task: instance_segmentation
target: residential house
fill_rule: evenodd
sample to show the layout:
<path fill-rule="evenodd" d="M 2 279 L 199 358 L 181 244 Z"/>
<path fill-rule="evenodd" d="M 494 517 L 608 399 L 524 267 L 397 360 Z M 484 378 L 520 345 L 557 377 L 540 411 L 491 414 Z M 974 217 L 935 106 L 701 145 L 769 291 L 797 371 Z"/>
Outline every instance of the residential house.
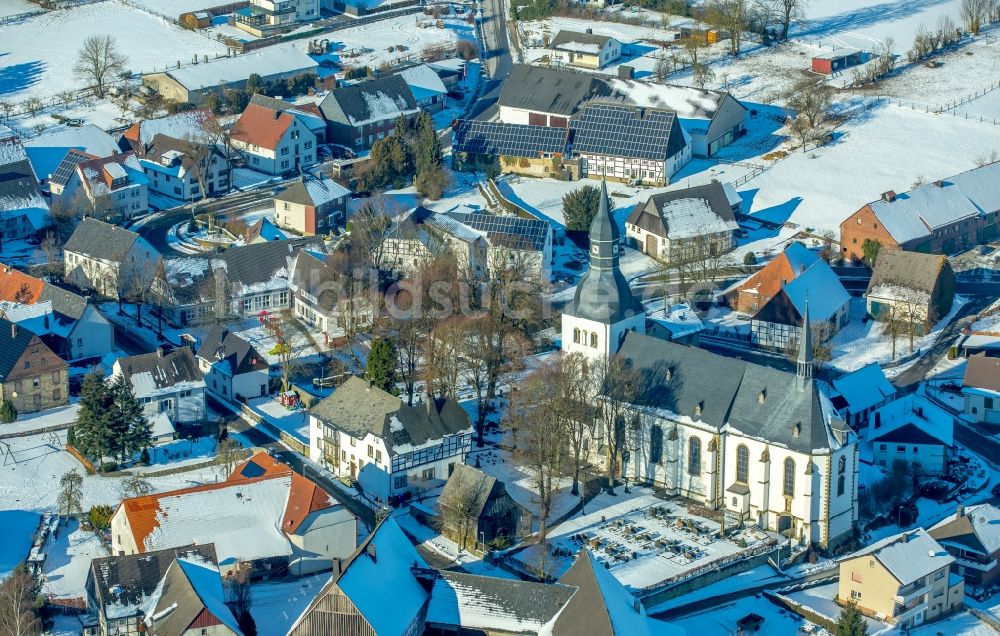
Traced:
<path fill-rule="evenodd" d="M 924 475 L 942 475 L 948 472 L 948 449 L 953 445 L 954 420 L 951 414 L 921 394 L 915 393 L 897 399 L 873 411 L 870 419 L 868 437 L 871 442 L 875 464 L 884 468 L 891 468 L 896 461 L 904 461 L 910 469 Z"/>
<path fill-rule="evenodd" d="M 438 75 L 449 93 L 456 93 L 461 91 L 461 83 L 465 79 L 467 71 L 466 61 L 458 57 L 453 57 L 427 63 Z"/>
<path fill-rule="evenodd" d="M 92 559 L 88 567 L 85 587 L 87 599 L 87 619 L 84 630 L 85 636 L 110 636 L 115 633 L 124 636 L 142 633 L 143 607 L 154 594 L 171 564 L 180 558 L 212 564 L 217 562 L 214 544 L 209 544 L 189 545 L 137 554 L 122 554 Z"/>
<path fill-rule="evenodd" d="M 922 527 L 882 539 L 842 559 L 839 565 L 838 603 L 844 605 L 853 600 L 861 612 L 902 629 L 912 628 L 959 610 L 964 606 L 964 582 L 961 576 L 950 572 L 955 559 Z"/>
<path fill-rule="evenodd" d="M 964 415 L 976 422 L 991 424 L 1000 424 L 1000 358 L 981 355 L 969 356 L 963 379 L 962 390 L 964 401 Z"/>
<path fill-rule="evenodd" d="M 450 252 L 455 258 L 459 268 L 474 277 L 482 277 L 487 269 L 488 242 L 484 233 L 474 230 L 444 213 L 437 213 L 419 206 L 396 217 L 384 238 L 382 248 L 385 267 L 401 275 L 411 274 L 423 264 L 440 255 Z"/>
<path fill-rule="evenodd" d="M 113 326 L 86 298 L 18 271 L 12 267 L 0 264 L 0 303 L 8 319 L 18 323 L 39 335 L 53 351 L 66 360 L 78 360 L 101 357 L 113 348 L 114 340 Z"/>
<path fill-rule="evenodd" d="M 37 235 L 40 230 L 49 225 L 48 205 L 42 196 L 39 184 L 33 172 L 27 156 L 23 148 L 15 142 L 0 143 L 0 248 L 8 241 L 22 239 Z"/>
<path fill-rule="evenodd" d="M 856 431 L 868 425 L 870 414 L 893 399 L 897 390 L 887 379 L 880 365 L 874 362 L 842 376 L 832 381 L 834 392 L 830 399 L 841 417 Z"/>
<path fill-rule="evenodd" d="M 650 336 L 682 344 L 697 346 L 700 339 L 699 334 L 706 328 L 704 323 L 689 303 L 667 303 L 659 308 L 647 307 L 645 333 Z"/>
<path fill-rule="evenodd" d="M 233 127 L 230 136 L 233 145 L 244 153 L 247 165 L 255 170 L 274 175 L 280 175 L 300 170 L 317 162 L 317 137 L 294 112 L 278 111 L 255 104 L 249 104 Z"/>
<path fill-rule="evenodd" d="M 283 232 L 272 222 L 266 217 L 261 217 L 251 225 L 247 227 L 244 233 L 234 244 L 234 246 L 247 245 L 286 240 L 290 238 Z"/>
<path fill-rule="evenodd" d="M 457 120 L 452 127 L 452 165 L 455 170 L 479 172 L 495 171 L 541 177 L 553 176 L 563 179 L 566 175 L 562 161 L 566 153 L 567 131 L 563 128 L 474 120 Z"/>
<path fill-rule="evenodd" d="M 292 43 L 280 45 L 266 47 L 231 57 L 219 58 L 201 63 L 144 75 L 142 79 L 143 88 L 157 92 L 166 99 L 182 103 L 190 103 L 200 107 L 211 94 L 222 95 L 224 90 L 244 89 L 251 74 L 259 75 L 262 83 L 292 80 L 307 75 L 316 75 L 318 63 Z"/>
<path fill-rule="evenodd" d="M 253 317 L 265 312 L 279 312 L 292 307 L 289 280 L 297 253 L 302 249 L 321 249 L 322 240 L 318 238 L 298 238 L 234 246 L 217 255 L 182 257 L 164 261 L 164 276 L 153 282 L 153 294 L 162 299 L 163 316 L 171 324 L 177 326 L 192 324 L 210 317 L 223 318 L 227 316 Z"/>
<path fill-rule="evenodd" d="M 889 250 L 900 250 L 936 254 L 949 254 L 996 238 L 1000 203 L 1000 162 L 995 162 L 949 177 L 928 183 L 901 194 L 890 191 L 883 193 L 880 198 L 865 205 L 840 224 L 842 254 L 845 258 L 860 259 L 865 256 L 864 247 L 865 241 L 877 242 L 882 248 L 881 254 Z"/>
<path fill-rule="evenodd" d="M 430 592 L 417 578 L 413 571 L 429 567 L 394 520 L 389 516 L 347 557 L 334 562 L 331 577 L 289 630 L 289 636 L 324 636 L 330 634 L 349 636 L 416 636 L 423 634 Z"/>
<path fill-rule="evenodd" d="M 362 290 L 353 289 L 350 284 L 341 283 L 335 280 L 325 254 L 301 249 L 296 259 L 290 286 L 293 296 L 293 306 L 295 317 L 318 336 L 322 336 L 324 345 L 328 347 L 344 338 L 348 331 L 354 332 L 370 325 L 373 311 L 369 294 Z"/>
<path fill-rule="evenodd" d="M 101 157 L 109 157 L 122 151 L 114 137 L 95 125 L 87 123 L 80 126 L 61 127 L 23 141 L 23 145 L 33 171 L 43 188 L 51 183 L 51 179 L 64 159 L 71 150 L 92 158 Z M 58 194 L 57 190 L 52 190 L 52 194 Z"/>
<path fill-rule="evenodd" d="M 803 327 L 807 324 L 813 332 L 812 337 L 822 343 L 847 324 L 849 317 L 848 312 L 850 297 L 837 276 L 825 261 L 819 260 L 786 284 L 751 317 L 750 326 L 751 342 L 758 346 L 783 350 L 794 348 L 801 339 Z M 807 307 L 812 321 L 805 321 Z"/>
<path fill-rule="evenodd" d="M 463 464 L 457 464 L 438 498 L 438 504 L 441 517 L 441 531 L 464 549 L 472 545 L 483 548 L 497 540 L 512 542 L 516 538 L 530 531 L 531 516 L 511 498 L 502 482 L 476 468 Z"/>
<path fill-rule="evenodd" d="M 282 574 L 286 571 L 297 576 L 330 569 L 332 561 L 351 555 L 357 544 L 357 519 L 340 504 L 335 504 L 321 488 L 262 451 L 238 465 L 226 481 L 125 499 L 116 510 L 111 521 L 112 548 L 116 553 L 135 554 L 193 544 L 214 544 L 220 567 L 226 575 L 237 568 L 251 567 L 256 573 Z M 212 523 L 206 523 L 206 514 L 210 515 Z"/>
<path fill-rule="evenodd" d="M 228 604 L 218 566 L 202 559 L 180 557 L 171 562 L 155 593 L 144 603 L 143 633 L 154 636 L 244 636 L 236 619 Z"/>
<path fill-rule="evenodd" d="M 623 52 L 623 47 L 620 41 L 610 36 L 594 34 L 592 29 L 588 28 L 583 33 L 561 29 L 549 43 L 550 57 L 555 64 L 563 64 L 590 69 L 600 69 L 619 60 Z"/>
<path fill-rule="evenodd" d="M 215 326 L 201 341 L 197 350 L 198 367 L 204 378 L 205 386 L 208 393 L 226 402 L 245 401 L 251 398 L 262 397 L 269 394 L 269 365 L 266 358 L 245 340 L 223 326 Z"/>
<path fill-rule="evenodd" d="M 148 180 L 138 159 L 132 151 L 105 158 L 90 158 L 77 164 L 74 171 L 70 175 L 57 200 L 71 205 L 78 193 L 82 193 L 94 214 L 108 221 L 122 221 L 148 212 Z"/>
<path fill-rule="evenodd" d="M 234 25 L 258 37 L 262 37 L 270 33 L 279 32 L 291 28 L 298 23 L 317 20 L 321 17 L 320 9 L 321 5 L 320 0 L 250 0 L 249 6 L 238 9 L 234 12 Z"/>
<path fill-rule="evenodd" d="M 347 207 L 352 192 L 333 180 L 320 174 L 319 176 L 304 175 L 274 195 L 275 221 L 278 227 L 286 228 L 305 236 L 323 235 L 346 225 Z"/>
<path fill-rule="evenodd" d="M 207 420 L 205 382 L 191 348 L 185 346 L 166 351 L 162 346 L 154 352 L 119 358 L 113 365 L 112 378 L 122 376 L 130 385 L 136 399 L 143 404 L 143 414 L 148 418 L 163 414 L 169 415 L 172 423 L 191 424 Z"/>
<path fill-rule="evenodd" d="M 729 306 L 736 312 L 751 315 L 755 313 L 771 300 L 787 283 L 793 280 L 811 266 L 820 260 L 819 255 L 796 241 L 790 243 L 784 251 L 751 276 L 726 290 L 724 296 Z"/>
<path fill-rule="evenodd" d="M 548 282 L 551 271 L 553 256 L 552 248 L 553 238 L 552 226 L 548 222 L 536 219 L 527 219 L 511 215 L 490 214 L 463 206 L 457 206 L 445 213 L 450 217 L 470 228 L 485 235 L 488 244 L 487 269 L 498 270 L 506 267 L 518 269 L 536 280 Z"/>
<path fill-rule="evenodd" d="M 609 102 L 646 109 L 656 109 L 674 112 L 695 157 L 711 157 L 746 133 L 747 108 L 729 93 L 685 86 L 609 77 L 570 69 L 514 64 L 499 98 L 499 120 L 504 123 L 567 128 L 570 118 L 591 101 Z"/>
<path fill-rule="evenodd" d="M 691 147 L 678 122 L 676 112 L 660 109 L 596 102 L 583 107 L 570 119 L 567 156 L 579 162 L 579 176 L 584 177 L 662 186 L 670 183 L 672 176 L 691 160 Z"/>
<path fill-rule="evenodd" d="M 918 336 L 926 335 L 934 324 L 950 312 L 955 292 L 955 275 L 946 256 L 902 251 L 887 250 L 880 252 L 875 264 L 866 294 L 867 312 L 877 319 L 886 312 L 904 324 L 903 330 Z"/>
<path fill-rule="evenodd" d="M 64 280 L 80 289 L 93 290 L 106 297 L 117 298 L 149 287 L 161 260 L 160 256 L 152 246 L 135 232 L 92 218 L 84 218 L 64 245 Z"/>
<path fill-rule="evenodd" d="M 266 108 L 275 112 L 287 112 L 294 115 L 316 136 L 318 144 L 326 143 L 326 122 L 317 104 L 311 101 L 309 97 L 301 98 L 296 102 L 292 102 L 282 99 L 270 97 L 256 92 L 251 98 L 249 103 Z"/>
<path fill-rule="evenodd" d="M 229 166 L 226 157 L 216 144 L 217 133 L 212 130 L 219 127 L 210 110 L 200 109 L 136 123 L 123 133 L 123 141 L 136 155 L 149 182 L 148 188 L 151 192 L 184 201 L 193 201 L 230 191 Z"/>
<path fill-rule="evenodd" d="M 69 402 L 68 365 L 61 359 L 35 334 L 4 318 L 0 318 L 0 401 L 11 401 L 20 415 L 64 405 Z"/>
<path fill-rule="evenodd" d="M 445 107 L 448 90 L 438 73 L 429 64 L 419 64 L 402 70 L 398 74 L 405 81 L 411 92 L 417 105 L 421 108 L 430 112 L 440 112 Z"/>
<path fill-rule="evenodd" d="M 731 185 L 712 180 L 709 184 L 674 190 L 651 196 L 645 203 L 637 204 L 627 219 L 625 225 L 627 238 L 630 245 L 648 255 L 665 262 L 681 262 L 716 256 L 730 252 L 734 246 L 734 235 L 738 228 L 734 213 L 739 212 L 741 200 Z"/>
<path fill-rule="evenodd" d="M 328 124 L 328 142 L 357 150 L 369 148 L 375 141 L 391 134 L 399 117 L 411 118 L 420 111 L 412 92 L 401 75 L 387 75 L 334 89 L 324 98 L 319 107 Z"/>
<path fill-rule="evenodd" d="M 425 402 L 408 406 L 398 398 L 352 375 L 329 396 L 310 409 L 310 457 L 340 476 L 358 480 L 366 493 L 384 500 L 419 487 L 443 484 L 457 465 L 463 463 L 470 447 L 473 428 L 468 415 L 453 399 L 428 398 Z"/>
<path fill-rule="evenodd" d="M 636 447 L 622 469 L 631 481 L 649 483 L 669 494 L 680 495 L 740 517 L 745 523 L 780 533 L 796 542 L 832 547 L 853 536 L 857 512 L 857 440 L 813 378 L 812 336 L 807 330 L 797 354 L 795 374 L 645 335 L 647 313 L 632 295 L 618 264 L 622 248 L 618 227 L 608 210 L 607 193 L 602 183 L 601 203 L 590 230 L 590 269 L 577 286 L 576 295 L 562 314 L 562 349 L 594 360 L 614 356 L 639 376 L 644 390 L 626 409 L 634 414 Z M 590 442 L 592 448 L 604 444 L 600 432 Z"/>
<path fill-rule="evenodd" d="M 984 589 L 995 583 L 1000 577 L 1000 534 L 995 530 L 1000 524 L 1000 508 L 990 502 L 968 506 L 959 504 L 956 513 L 942 520 L 930 529 L 929 533 L 955 560 L 952 566 L 954 573 L 964 577 L 966 583 Z"/>
<path fill-rule="evenodd" d="M 62 201 L 64 205 L 84 204 L 84 193 L 77 187 L 78 183 L 73 183 L 74 189 L 71 193 L 76 198 L 72 199 L 62 197 L 71 180 L 77 177 L 76 169 L 80 164 L 100 157 L 75 148 L 71 148 L 64 153 L 62 159 L 48 176 L 48 186 L 50 194 L 54 200 Z"/>

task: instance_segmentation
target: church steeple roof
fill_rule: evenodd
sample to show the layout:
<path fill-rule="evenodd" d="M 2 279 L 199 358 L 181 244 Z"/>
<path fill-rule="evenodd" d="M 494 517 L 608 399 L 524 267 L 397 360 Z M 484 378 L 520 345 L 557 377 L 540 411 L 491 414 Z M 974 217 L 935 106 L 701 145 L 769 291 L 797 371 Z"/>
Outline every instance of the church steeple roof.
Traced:
<path fill-rule="evenodd" d="M 608 324 L 633 316 L 644 311 L 640 303 L 633 298 L 627 282 L 621 272 L 619 264 L 622 247 L 620 231 L 611 211 L 606 184 L 603 180 L 600 189 L 599 207 L 590 227 L 590 270 L 580 279 L 572 305 L 566 308 L 567 314 Z"/>
<path fill-rule="evenodd" d="M 801 384 L 813 379 L 813 346 L 811 328 L 809 317 L 809 302 L 807 296 L 805 301 L 801 327 L 802 333 L 800 340 L 800 345 L 797 357 L 797 375 Z"/>

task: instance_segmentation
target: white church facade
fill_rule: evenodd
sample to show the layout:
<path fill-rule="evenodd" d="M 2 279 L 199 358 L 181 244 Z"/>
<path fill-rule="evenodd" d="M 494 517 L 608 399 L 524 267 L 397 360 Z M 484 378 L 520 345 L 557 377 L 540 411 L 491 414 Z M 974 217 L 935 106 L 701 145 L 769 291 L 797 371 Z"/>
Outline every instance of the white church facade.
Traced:
<path fill-rule="evenodd" d="M 621 244 L 620 232 L 607 210 L 602 184 L 602 204 L 591 228 L 591 269 L 581 280 L 575 297 L 562 316 L 563 351 L 580 353 L 595 362 L 605 356 L 618 356 L 639 387 L 625 427 L 628 461 L 620 465 L 630 481 L 648 483 L 670 494 L 681 495 L 761 528 L 778 532 L 798 543 L 830 547 L 852 537 L 858 509 L 858 454 L 856 437 L 814 380 L 811 341 L 807 332 L 798 357 L 796 374 L 770 368 L 645 335 L 645 311 L 633 297 L 618 267 Z M 594 461 L 604 462 L 598 451 Z"/>

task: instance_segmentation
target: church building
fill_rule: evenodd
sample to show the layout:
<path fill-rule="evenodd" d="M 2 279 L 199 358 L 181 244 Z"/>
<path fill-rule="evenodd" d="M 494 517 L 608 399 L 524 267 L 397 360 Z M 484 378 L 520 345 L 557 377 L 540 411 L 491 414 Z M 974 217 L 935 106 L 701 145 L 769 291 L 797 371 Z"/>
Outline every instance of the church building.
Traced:
<path fill-rule="evenodd" d="M 794 374 L 645 335 L 645 311 L 633 297 L 619 269 L 620 233 L 608 210 L 606 189 L 602 186 L 600 209 L 591 226 L 591 268 L 581 280 L 574 299 L 562 316 L 563 351 L 584 353 L 590 360 L 617 355 L 636 386 L 629 410 L 632 420 L 624 426 L 629 460 L 621 467 L 631 481 L 642 482 L 726 512 L 728 517 L 780 533 L 798 543 L 830 548 L 851 537 L 857 516 L 858 440 L 813 378 L 811 330 L 804 330 Z M 604 449 L 603 439 L 596 439 L 599 449 Z M 807 304 L 803 321 L 809 321 Z M 604 462 L 599 451 L 595 461 Z"/>

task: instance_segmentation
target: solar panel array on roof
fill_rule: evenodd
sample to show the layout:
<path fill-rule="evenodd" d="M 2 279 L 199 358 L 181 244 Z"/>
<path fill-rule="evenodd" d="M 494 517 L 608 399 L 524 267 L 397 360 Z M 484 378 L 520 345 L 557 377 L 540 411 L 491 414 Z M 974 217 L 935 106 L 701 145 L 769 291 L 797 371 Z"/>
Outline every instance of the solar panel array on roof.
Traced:
<path fill-rule="evenodd" d="M 531 158 L 537 157 L 542 153 L 560 153 L 564 152 L 565 130 L 560 128 L 468 120 L 460 120 L 453 129 L 453 151 L 482 155 L 498 155 Z"/>
<path fill-rule="evenodd" d="M 478 231 L 486 233 L 491 242 L 498 243 L 506 247 L 524 249 L 528 247 L 541 252 L 544 248 L 549 226 L 545 221 L 519 218 L 521 217 L 477 213 L 469 215 L 462 221 L 467 225 Z"/>
<path fill-rule="evenodd" d="M 94 157 L 81 152 L 74 149 L 70 149 L 65 157 L 59 165 L 56 171 L 50 178 L 50 183 L 56 185 L 65 186 L 69 181 L 73 173 L 79 164 Z"/>
<path fill-rule="evenodd" d="M 675 115 L 672 111 L 648 110 L 641 112 L 635 108 L 603 104 L 597 104 L 586 107 L 570 121 L 571 138 L 574 152 L 633 158 L 663 160 L 671 154 L 668 150 L 671 129 L 675 122 Z"/>

